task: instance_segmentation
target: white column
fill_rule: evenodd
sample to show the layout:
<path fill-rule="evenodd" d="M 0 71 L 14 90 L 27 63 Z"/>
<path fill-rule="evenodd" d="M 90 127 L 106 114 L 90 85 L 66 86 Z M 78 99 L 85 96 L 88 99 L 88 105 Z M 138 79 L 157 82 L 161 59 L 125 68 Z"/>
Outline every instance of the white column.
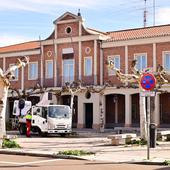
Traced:
<path fill-rule="evenodd" d="M 155 114 L 154 121 L 159 127 L 160 123 L 160 94 L 156 94 L 155 99 Z"/>
<path fill-rule="evenodd" d="M 103 85 L 103 61 L 104 63 L 103 58 L 103 49 L 101 47 L 101 43 L 100 46 L 100 85 Z"/>
<path fill-rule="evenodd" d="M 43 67 L 44 63 L 43 65 L 44 61 L 43 63 L 44 56 L 44 52 L 43 47 L 40 43 L 41 53 L 41 85 L 43 88 L 43 74 L 44 76 L 43 71 Z"/>
<path fill-rule="evenodd" d="M 106 95 L 104 95 L 103 98 L 103 108 L 104 122 L 104 126 L 106 123 Z"/>
<path fill-rule="evenodd" d="M 93 102 L 93 127 L 100 124 L 100 109 L 99 105 L 100 101 L 100 97 L 99 93 L 92 93 L 91 96 L 92 94 L 91 99 L 92 104 Z"/>
<path fill-rule="evenodd" d="M 97 85 L 97 40 L 94 40 L 94 85 Z"/>
<path fill-rule="evenodd" d="M 6 71 L 6 59 L 7 58 L 3 57 L 3 71 Z"/>
<path fill-rule="evenodd" d="M 100 95 L 99 107 L 100 111 L 100 132 L 104 132 L 105 122 L 105 110 L 104 112 L 105 105 L 104 107 L 105 103 L 104 105 L 105 100 L 105 96 L 104 95 Z"/>
<path fill-rule="evenodd" d="M 126 44 L 125 49 L 125 74 L 128 74 L 128 46 Z"/>
<path fill-rule="evenodd" d="M 55 23 L 55 39 L 57 39 L 57 25 Z"/>
<path fill-rule="evenodd" d="M 82 32 L 82 23 L 83 22 L 79 21 L 79 36 L 81 36 Z"/>
<path fill-rule="evenodd" d="M 21 90 L 24 90 L 24 67 L 21 67 Z"/>
<path fill-rule="evenodd" d="M 57 85 L 57 44 L 54 44 L 54 87 L 58 86 Z"/>
<path fill-rule="evenodd" d="M 127 127 L 131 127 L 132 123 L 132 96 L 130 94 L 126 94 L 125 97 L 125 126 Z"/>
<path fill-rule="evenodd" d="M 146 102 L 145 97 L 141 97 L 140 95 L 140 106 L 139 104 L 140 110 L 140 134 L 141 138 L 147 139 L 146 138 L 146 131 L 147 133 L 146 128 Z"/>
<path fill-rule="evenodd" d="M 78 128 L 83 128 L 83 127 L 85 123 L 85 109 L 84 102 L 84 98 L 83 94 L 80 94 L 78 97 L 79 101 L 78 102 L 78 113 L 77 117 L 78 115 L 78 120 L 77 125 L 78 123 Z"/>
<path fill-rule="evenodd" d="M 153 43 L 153 71 L 156 71 L 156 66 L 157 68 L 156 63 L 156 43 Z"/>
<path fill-rule="evenodd" d="M 79 43 L 79 80 L 82 80 L 82 44 L 80 40 Z"/>

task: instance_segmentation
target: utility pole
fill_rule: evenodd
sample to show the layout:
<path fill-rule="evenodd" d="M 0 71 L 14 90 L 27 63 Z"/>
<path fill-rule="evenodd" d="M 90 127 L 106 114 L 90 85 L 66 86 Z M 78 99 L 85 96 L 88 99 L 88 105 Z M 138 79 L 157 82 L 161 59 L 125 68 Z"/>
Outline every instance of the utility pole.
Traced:
<path fill-rule="evenodd" d="M 147 0 L 143 0 L 145 1 L 145 3 L 144 16 L 144 27 L 146 27 L 147 23 L 147 16 L 146 3 Z"/>
<path fill-rule="evenodd" d="M 155 0 L 153 0 L 153 26 L 155 26 Z"/>

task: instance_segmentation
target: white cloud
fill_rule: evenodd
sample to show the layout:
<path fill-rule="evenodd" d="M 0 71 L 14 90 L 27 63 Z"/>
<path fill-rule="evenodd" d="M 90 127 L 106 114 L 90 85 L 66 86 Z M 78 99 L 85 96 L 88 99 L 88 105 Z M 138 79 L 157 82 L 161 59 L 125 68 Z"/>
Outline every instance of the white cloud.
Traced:
<path fill-rule="evenodd" d="M 59 11 L 63 9 L 65 10 L 69 9 L 79 9 L 77 8 L 84 9 L 95 9 L 97 10 L 107 8 L 112 8 L 117 6 L 124 5 L 128 6 L 129 3 L 125 3 L 125 1 L 123 0 L 115 1 L 111 3 L 110 0 L 104 0 L 106 1 L 100 0 L 0 0 L 0 11 L 5 10 L 16 10 L 31 11 L 41 13 L 53 13 Z"/>
<path fill-rule="evenodd" d="M 156 24 L 170 24 L 170 8 L 161 8 L 159 9 L 158 10 L 158 11 L 156 15 Z"/>
<path fill-rule="evenodd" d="M 8 35 L 10 34 L 6 35 L 8 34 L 2 34 L 4 35 L 0 35 L 0 41 L 1 39 L 0 43 L 0 47 L 4 46 L 9 45 L 20 43 L 28 41 L 33 40 L 33 37 L 31 40 L 31 37 L 26 37 L 18 35 Z"/>
<path fill-rule="evenodd" d="M 95 7 L 101 5 L 102 8 L 102 0 L 73 0 L 75 1 L 67 0 L 14 0 L 0 0 L 0 10 L 18 10 L 31 11 L 43 13 L 52 12 L 60 10 L 63 8 L 65 9 L 69 7 L 70 8 L 97 8 Z"/>

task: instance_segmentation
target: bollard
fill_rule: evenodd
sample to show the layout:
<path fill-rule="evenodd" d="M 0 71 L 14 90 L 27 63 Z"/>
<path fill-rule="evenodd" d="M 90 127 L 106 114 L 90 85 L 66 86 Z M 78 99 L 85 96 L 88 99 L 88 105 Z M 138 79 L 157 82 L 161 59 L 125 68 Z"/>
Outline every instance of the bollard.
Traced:
<path fill-rule="evenodd" d="M 156 136 L 157 132 L 156 125 L 155 123 L 151 123 L 149 127 L 150 137 L 150 148 L 155 148 L 156 146 Z"/>

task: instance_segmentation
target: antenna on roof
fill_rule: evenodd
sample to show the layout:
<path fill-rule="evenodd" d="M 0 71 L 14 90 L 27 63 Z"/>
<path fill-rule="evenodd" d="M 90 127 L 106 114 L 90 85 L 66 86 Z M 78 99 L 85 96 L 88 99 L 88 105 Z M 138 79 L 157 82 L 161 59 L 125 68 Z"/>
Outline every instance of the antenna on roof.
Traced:
<path fill-rule="evenodd" d="M 155 0 L 153 0 L 153 26 L 155 26 Z"/>
<path fill-rule="evenodd" d="M 80 9 L 78 9 L 78 14 L 76 15 L 81 16 Z"/>
<path fill-rule="evenodd" d="M 147 0 L 143 0 L 145 1 L 145 3 L 144 16 L 144 27 L 146 27 L 147 23 L 147 16 L 146 3 Z"/>

